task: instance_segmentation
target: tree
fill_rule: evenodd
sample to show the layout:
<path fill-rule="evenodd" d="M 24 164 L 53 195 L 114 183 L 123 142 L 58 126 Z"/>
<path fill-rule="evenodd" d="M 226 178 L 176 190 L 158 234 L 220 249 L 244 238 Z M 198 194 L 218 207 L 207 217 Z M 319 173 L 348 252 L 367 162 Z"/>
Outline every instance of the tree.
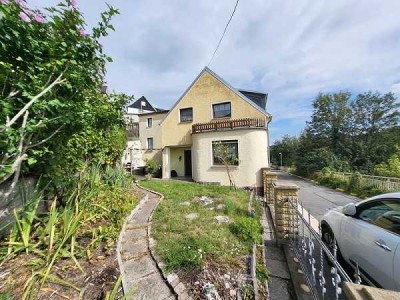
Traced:
<path fill-rule="evenodd" d="M 50 180 L 63 182 L 68 174 L 73 174 L 88 162 L 98 162 L 102 164 L 112 164 L 120 157 L 125 144 L 125 131 L 122 110 L 127 96 L 115 94 L 109 95 L 101 92 L 104 78 L 106 62 L 113 61 L 103 51 L 99 38 L 107 36 L 109 30 L 113 28 L 110 22 L 112 17 L 119 12 L 111 7 L 101 15 L 101 20 L 91 35 L 85 33 L 85 22 L 74 1 L 66 1 L 48 9 L 47 17 L 39 10 L 31 10 L 23 0 L 17 1 L 3 1 L 0 7 L 0 85 L 0 124 L 6 124 L 8 119 L 17 114 L 62 73 L 63 84 L 58 84 L 34 102 L 29 108 L 29 115 L 24 126 L 24 139 L 30 145 L 37 145 L 28 149 L 21 168 L 23 174 L 42 175 Z M 0 130 L 0 161 L 7 156 L 15 156 L 19 152 L 18 145 L 24 118 L 20 118 L 5 130 Z M 2 170 L 10 170 L 10 165 L 6 164 Z M 47 139 L 53 132 L 57 132 L 51 139 Z M 0 177 L 8 175 L 3 172 Z"/>
<path fill-rule="evenodd" d="M 375 166 L 375 172 L 377 175 L 391 177 L 399 177 L 400 179 L 400 145 L 399 143 L 396 147 L 396 152 L 392 155 L 389 158 L 386 162 L 379 164 Z"/>
<path fill-rule="evenodd" d="M 285 166 L 293 166 L 296 161 L 297 150 L 299 146 L 299 139 L 294 136 L 284 135 L 281 140 L 275 141 L 271 148 L 271 159 L 274 164 L 280 165 L 280 152 L 282 156 L 282 164 Z"/>
<path fill-rule="evenodd" d="M 375 165 L 387 160 L 391 153 L 395 152 L 395 145 L 400 142 L 400 136 L 392 130 L 399 126 L 400 111 L 399 113 L 400 104 L 395 97 L 393 93 L 387 93 L 383 95 L 377 92 L 366 92 L 368 93 L 359 94 L 351 104 L 352 112 L 352 148 L 352 153 L 351 158 L 354 168 L 366 173 L 372 173 Z"/>
<path fill-rule="evenodd" d="M 324 94 L 320 93 L 314 101 L 313 106 L 314 109 L 311 117 L 311 121 L 307 123 L 306 132 L 313 137 L 320 147 L 329 147 L 334 154 L 339 156 L 345 154 L 347 151 L 344 139 L 348 133 L 349 121 L 351 113 L 349 106 L 349 102 L 351 94 L 347 92 L 338 92 L 340 93 L 328 94 Z"/>
<path fill-rule="evenodd" d="M 226 170 L 230 185 L 231 189 L 236 189 L 236 187 L 233 176 L 230 169 L 232 165 L 237 165 L 239 162 L 236 150 L 228 144 L 225 144 L 221 142 L 214 142 L 213 145 L 214 160 L 224 165 Z"/>

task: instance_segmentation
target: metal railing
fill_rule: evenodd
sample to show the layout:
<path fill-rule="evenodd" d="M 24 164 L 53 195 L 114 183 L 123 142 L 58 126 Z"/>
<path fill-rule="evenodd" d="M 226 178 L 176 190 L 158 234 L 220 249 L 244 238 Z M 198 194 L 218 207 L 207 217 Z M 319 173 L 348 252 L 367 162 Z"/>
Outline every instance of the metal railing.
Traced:
<path fill-rule="evenodd" d="M 400 191 L 400 178 L 392 177 L 375 176 L 369 175 L 352 173 L 342 172 L 329 172 L 330 175 L 334 177 L 342 180 L 348 182 L 355 177 L 359 180 L 359 183 L 363 186 L 370 186 L 375 187 L 381 190 L 386 191 L 396 192 Z"/>
<path fill-rule="evenodd" d="M 312 295 L 314 299 L 346 299 L 342 290 L 343 281 L 352 282 L 350 277 L 338 261 L 338 250 L 336 241 L 333 242 L 332 249 L 328 248 L 321 238 L 321 231 L 319 226 L 318 233 L 311 225 L 311 214 L 295 201 L 288 199 L 289 204 L 294 209 L 295 213 L 289 216 L 289 225 L 288 238 L 289 244 L 299 262 Z M 358 268 L 355 273 L 356 283 L 361 282 L 360 274 Z"/>
<path fill-rule="evenodd" d="M 241 119 L 227 120 L 216 121 L 205 123 L 198 123 L 192 125 L 192 133 L 196 133 L 208 131 L 212 131 L 224 129 L 250 128 L 263 128 L 267 125 L 265 119 L 261 118 L 245 118 Z"/>

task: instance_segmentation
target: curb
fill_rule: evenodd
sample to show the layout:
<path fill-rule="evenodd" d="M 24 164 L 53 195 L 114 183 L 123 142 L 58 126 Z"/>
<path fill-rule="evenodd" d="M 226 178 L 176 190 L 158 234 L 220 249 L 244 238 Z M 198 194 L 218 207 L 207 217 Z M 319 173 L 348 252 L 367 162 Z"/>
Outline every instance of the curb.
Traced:
<path fill-rule="evenodd" d="M 127 287 L 127 283 L 124 275 L 125 273 L 125 269 L 123 263 L 122 256 L 121 258 L 122 244 L 122 240 L 126 230 L 126 227 L 127 223 L 133 216 L 143 205 L 146 201 L 147 201 L 148 197 L 146 194 L 146 196 L 142 198 L 136 206 L 126 218 L 124 223 L 121 229 L 117 242 L 116 250 L 117 254 L 117 259 L 121 276 L 122 278 L 122 286 L 125 293 Z"/>
<path fill-rule="evenodd" d="M 160 199 L 157 204 L 152 211 L 148 219 L 147 235 L 148 237 L 148 249 L 152 258 L 160 272 L 163 278 L 166 282 L 170 288 L 175 294 L 178 300 L 193 300 L 193 298 L 188 294 L 187 289 L 184 283 L 180 281 L 179 276 L 175 273 L 168 274 L 165 268 L 165 264 L 159 256 L 157 255 L 155 250 L 157 242 L 151 237 L 152 221 L 153 215 L 156 209 L 161 202 L 164 198 L 164 195 L 160 193 L 144 187 L 137 183 L 136 185 L 140 188 L 148 192 L 158 195 Z"/>

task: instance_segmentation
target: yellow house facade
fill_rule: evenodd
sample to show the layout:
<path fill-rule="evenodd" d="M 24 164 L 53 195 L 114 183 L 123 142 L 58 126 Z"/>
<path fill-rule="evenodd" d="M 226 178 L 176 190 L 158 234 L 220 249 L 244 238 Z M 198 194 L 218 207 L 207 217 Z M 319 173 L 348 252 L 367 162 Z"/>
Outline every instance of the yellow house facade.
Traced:
<path fill-rule="evenodd" d="M 161 151 L 162 175 L 164 179 L 179 176 L 191 177 L 195 182 L 214 183 L 229 185 L 229 180 L 226 170 L 227 166 L 237 187 L 262 186 L 261 169 L 269 166 L 269 155 L 268 126 L 272 116 L 265 111 L 267 94 L 253 91 L 237 90 L 212 71 L 206 67 L 198 76 L 171 109 L 159 123 Z M 221 156 L 220 149 L 225 149 L 229 155 L 229 160 Z"/>

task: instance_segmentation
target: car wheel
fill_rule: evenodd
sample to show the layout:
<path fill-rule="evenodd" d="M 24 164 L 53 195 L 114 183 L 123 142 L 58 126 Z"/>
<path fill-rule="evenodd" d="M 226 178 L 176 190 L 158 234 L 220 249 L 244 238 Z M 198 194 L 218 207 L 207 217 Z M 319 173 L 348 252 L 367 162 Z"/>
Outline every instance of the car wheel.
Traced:
<path fill-rule="evenodd" d="M 324 243 L 328 248 L 332 255 L 334 255 L 334 250 L 335 237 L 332 231 L 329 226 L 323 226 L 322 229 L 321 233 L 322 237 L 322 240 Z M 338 246 L 336 243 L 337 247 L 337 261 L 340 262 L 342 257 Z M 335 265 L 333 263 L 327 255 L 325 255 L 327 262 L 327 263 L 331 266 Z"/>
<path fill-rule="evenodd" d="M 327 226 L 323 226 L 322 229 L 322 240 L 328 248 L 333 255 L 333 248 L 335 240 L 334 235 L 331 229 Z"/>

